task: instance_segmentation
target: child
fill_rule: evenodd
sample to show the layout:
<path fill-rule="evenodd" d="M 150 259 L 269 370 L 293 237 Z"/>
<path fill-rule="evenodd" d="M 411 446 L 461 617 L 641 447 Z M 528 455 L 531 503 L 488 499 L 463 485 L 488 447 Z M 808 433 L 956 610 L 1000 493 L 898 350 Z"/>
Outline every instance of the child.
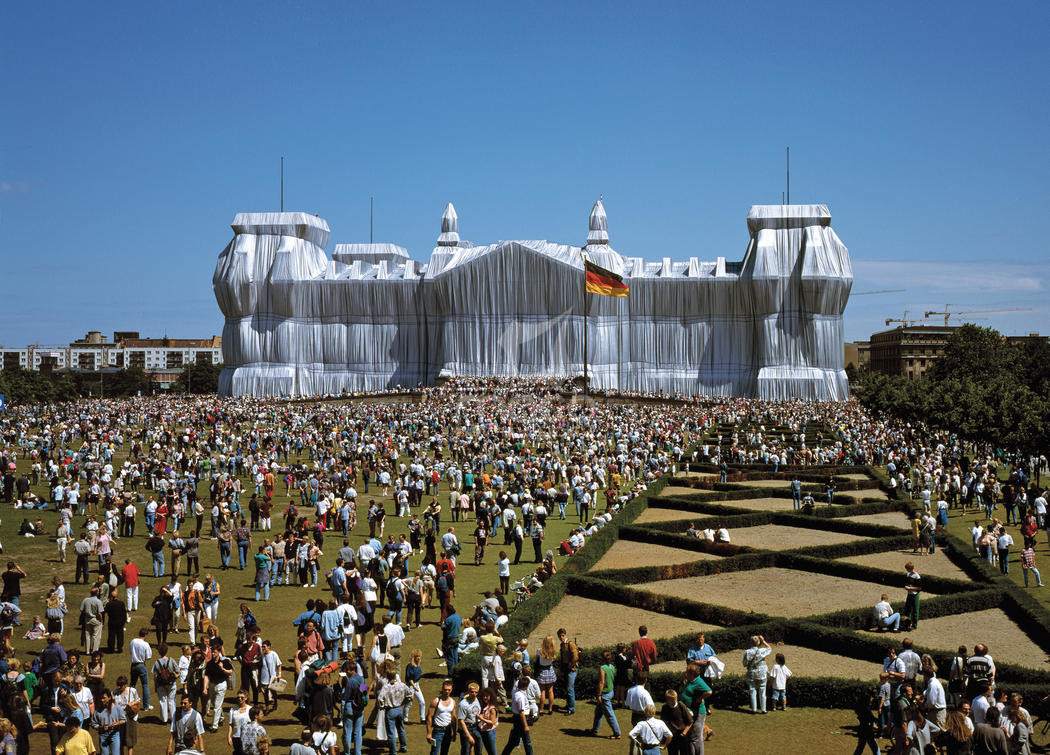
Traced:
<path fill-rule="evenodd" d="M 507 693 L 508 691 L 512 693 L 516 688 L 518 680 L 522 674 L 523 664 L 521 652 L 515 651 L 512 655 L 512 660 L 509 668 L 505 672 L 506 679 L 502 687 L 496 689 L 497 695 L 497 706 L 500 710 L 506 707 Z"/>
<path fill-rule="evenodd" d="M 791 670 L 786 665 L 785 655 L 779 652 L 775 657 L 775 664 L 769 672 L 769 676 L 773 680 L 772 701 L 774 710 L 786 710 L 786 687 L 788 678 L 792 676 Z M 778 709 L 778 700 L 780 704 Z"/>
<path fill-rule="evenodd" d="M 43 639 L 47 633 L 46 628 L 40 617 L 41 616 L 34 616 L 31 627 L 24 635 L 23 639 L 36 640 Z"/>
<path fill-rule="evenodd" d="M 528 650 L 528 638 L 518 640 L 517 645 L 517 650 L 521 655 L 521 664 L 526 665 L 530 664 L 530 656 Z"/>
<path fill-rule="evenodd" d="M 891 692 L 890 677 L 889 673 L 884 671 L 879 674 L 880 685 L 878 699 L 879 721 L 879 728 L 885 738 L 889 736 L 891 719 Z"/>

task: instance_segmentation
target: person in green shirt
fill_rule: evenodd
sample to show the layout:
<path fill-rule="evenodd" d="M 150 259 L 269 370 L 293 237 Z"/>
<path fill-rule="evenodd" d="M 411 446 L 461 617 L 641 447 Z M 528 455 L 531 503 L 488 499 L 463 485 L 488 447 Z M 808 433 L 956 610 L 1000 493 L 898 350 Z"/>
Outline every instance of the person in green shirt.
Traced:
<path fill-rule="evenodd" d="M 683 684 L 680 694 L 681 702 L 685 704 L 693 714 L 693 723 L 688 735 L 692 748 L 692 752 L 698 755 L 704 755 L 704 727 L 707 711 L 706 700 L 711 694 L 711 689 L 703 679 L 700 664 L 693 662 L 689 662 L 683 678 Z"/>
<path fill-rule="evenodd" d="M 599 687 L 596 699 L 596 705 L 593 724 L 589 734 L 597 737 L 603 716 L 609 723 L 613 732 L 612 739 L 621 739 L 621 732 L 616 718 L 613 712 L 612 701 L 614 688 L 615 668 L 612 659 L 612 652 L 607 650 L 602 652 L 602 664 L 600 668 Z"/>

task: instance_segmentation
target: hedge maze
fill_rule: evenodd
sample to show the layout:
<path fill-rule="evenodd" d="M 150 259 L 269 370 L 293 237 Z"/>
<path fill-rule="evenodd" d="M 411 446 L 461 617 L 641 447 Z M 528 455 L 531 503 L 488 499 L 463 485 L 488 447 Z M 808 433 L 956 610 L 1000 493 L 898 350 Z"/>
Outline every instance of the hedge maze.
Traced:
<path fill-rule="evenodd" d="M 923 558 L 911 555 L 912 539 L 907 523 L 914 505 L 874 467 L 820 466 L 773 472 L 772 466 L 732 465 L 727 483 L 720 483 L 716 466 L 691 463 L 676 476 L 660 479 L 587 542 L 542 589 L 516 610 L 501 632 L 508 643 L 530 636 L 566 594 L 607 602 L 611 618 L 622 605 L 696 622 L 695 631 L 671 637 L 654 637 L 661 656 L 651 679 L 654 694 L 678 685 L 688 650 L 701 627 L 721 658 L 750 646 L 749 636 L 763 634 L 769 641 L 872 664 L 870 679 L 843 678 L 814 667 L 796 668 L 791 684 L 792 706 L 851 708 L 858 695 L 875 687 L 883 659 L 909 632 L 897 634 L 872 631 L 872 608 L 882 592 L 890 593 L 895 610 L 904 611 L 904 563 L 911 559 L 922 574 Z M 958 569 L 956 578 L 923 574 L 920 628 L 912 634 L 916 652 L 932 654 L 944 678 L 959 644 L 974 645 L 973 635 L 990 646 L 1000 684 L 1036 701 L 1050 689 L 1050 668 L 1046 651 L 1050 646 L 1050 613 L 977 555 L 970 544 L 948 534 L 938 535 L 937 547 Z M 795 534 L 829 533 L 828 544 L 794 547 L 762 547 L 733 543 L 717 544 L 685 534 L 691 522 L 699 528 L 725 526 L 733 538 L 751 528 L 761 528 L 788 543 Z M 594 569 L 617 540 L 677 549 L 681 557 L 660 565 Z M 725 675 L 716 683 L 717 706 L 743 706 L 748 695 L 741 664 L 727 664 Z M 596 687 L 600 652 L 634 636 L 609 637 L 608 644 L 583 647 L 576 693 Z M 754 610 L 749 580 L 764 586 L 772 604 L 817 603 L 813 612 Z M 790 482 L 795 473 L 818 503 L 811 515 L 792 510 Z M 899 553 L 899 566 L 891 570 L 843 561 L 845 558 L 891 552 Z M 478 676 L 479 660 L 475 654 L 464 658 L 455 671 L 459 682 Z M 1011 633 L 1012 655 L 997 654 L 997 635 L 1006 624 Z M 899 516 L 899 525 L 853 521 L 850 517 L 886 514 Z M 827 506 L 823 486 L 831 475 L 836 483 L 835 505 Z M 661 509 L 658 521 L 637 522 L 648 509 Z M 576 617 L 577 621 L 602 623 L 602 615 Z M 748 509 L 748 501 L 762 499 L 764 511 Z M 729 436 L 736 428 L 725 426 L 711 430 Z M 938 618 L 956 629 L 939 632 Z M 785 498 L 784 510 L 776 510 L 776 499 Z M 780 576 L 793 577 L 780 587 L 776 584 Z"/>

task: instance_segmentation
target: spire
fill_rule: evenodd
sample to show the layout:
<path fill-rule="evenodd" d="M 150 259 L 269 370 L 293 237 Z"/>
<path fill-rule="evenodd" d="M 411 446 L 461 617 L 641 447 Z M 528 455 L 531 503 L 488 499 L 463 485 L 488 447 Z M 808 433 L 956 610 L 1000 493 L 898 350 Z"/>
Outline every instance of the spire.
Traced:
<path fill-rule="evenodd" d="M 458 246 L 460 239 L 458 232 L 458 217 L 453 205 L 450 201 L 446 206 L 441 219 L 441 233 L 437 240 L 438 246 L 449 247 L 453 247 Z"/>
<path fill-rule="evenodd" d="M 602 199 L 600 195 L 599 200 L 595 203 L 590 213 L 589 220 L 589 232 L 587 238 L 587 245 L 609 245 L 609 240 L 607 218 Z"/>

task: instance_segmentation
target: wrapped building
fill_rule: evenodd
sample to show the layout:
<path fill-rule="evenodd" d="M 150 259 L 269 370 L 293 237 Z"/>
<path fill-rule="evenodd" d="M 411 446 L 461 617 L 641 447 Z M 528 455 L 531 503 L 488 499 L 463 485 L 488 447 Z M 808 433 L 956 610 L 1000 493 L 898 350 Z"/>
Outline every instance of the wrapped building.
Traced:
<path fill-rule="evenodd" d="M 234 238 L 219 257 L 213 279 L 215 295 L 225 318 L 220 392 L 226 395 L 320 395 L 428 384 L 449 376 L 583 376 L 585 357 L 591 388 L 656 393 L 796 399 L 841 400 L 849 394 L 843 366 L 843 313 L 853 280 L 848 251 L 831 227 L 829 210 L 823 205 L 752 206 L 747 218 L 750 239 L 742 262 L 661 259 L 655 262 L 623 255 L 611 247 L 606 213 L 600 199 L 591 210 L 586 244 L 581 247 L 542 241 L 504 241 L 479 247 L 460 239 L 457 212 L 450 203 L 443 212 L 437 244 L 425 265 L 413 260 L 404 248 L 391 244 L 337 244 L 329 258 L 325 251 L 331 233 L 325 220 L 303 213 L 238 213 L 233 222 Z M 584 257 L 621 277 L 631 292 L 625 298 L 584 295 Z"/>

